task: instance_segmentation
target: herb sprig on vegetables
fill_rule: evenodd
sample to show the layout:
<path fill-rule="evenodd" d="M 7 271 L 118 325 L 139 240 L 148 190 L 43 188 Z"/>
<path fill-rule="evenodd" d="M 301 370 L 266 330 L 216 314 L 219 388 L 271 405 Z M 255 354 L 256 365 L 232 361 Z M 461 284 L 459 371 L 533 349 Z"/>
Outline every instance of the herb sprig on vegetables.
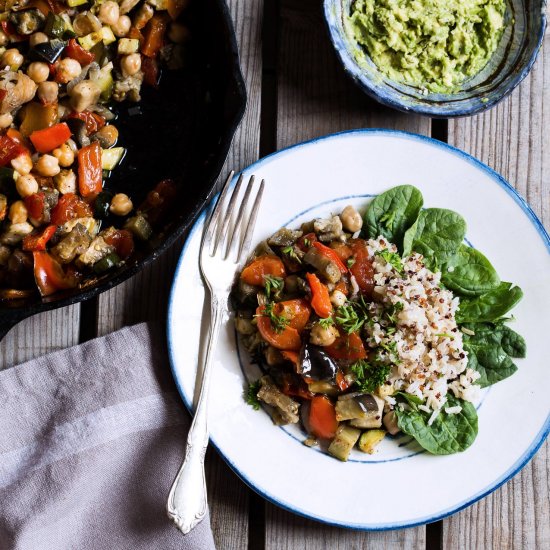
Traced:
<path fill-rule="evenodd" d="M 379 387 L 386 382 L 391 370 L 391 365 L 385 365 L 373 364 L 363 360 L 359 360 L 349 367 L 355 376 L 355 383 L 361 392 L 372 393 Z"/>
<path fill-rule="evenodd" d="M 255 410 L 260 410 L 260 402 L 257 395 L 261 387 L 261 383 L 259 379 L 257 381 L 249 383 L 245 390 L 245 400 L 247 404 L 251 406 Z"/>

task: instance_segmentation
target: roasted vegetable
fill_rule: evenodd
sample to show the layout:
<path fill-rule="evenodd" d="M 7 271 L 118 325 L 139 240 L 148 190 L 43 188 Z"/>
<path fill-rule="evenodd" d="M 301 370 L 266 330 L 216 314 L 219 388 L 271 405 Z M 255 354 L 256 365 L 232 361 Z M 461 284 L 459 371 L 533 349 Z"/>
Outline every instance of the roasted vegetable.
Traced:
<path fill-rule="evenodd" d="M 328 453 L 342 461 L 347 461 L 352 450 L 360 436 L 361 432 L 359 430 L 347 425 L 340 425 L 328 449 Z"/>
<path fill-rule="evenodd" d="M 363 432 L 359 439 L 358 446 L 361 451 L 369 454 L 373 454 L 377 445 L 383 440 L 386 434 L 386 430 L 380 430 L 374 429 Z"/>

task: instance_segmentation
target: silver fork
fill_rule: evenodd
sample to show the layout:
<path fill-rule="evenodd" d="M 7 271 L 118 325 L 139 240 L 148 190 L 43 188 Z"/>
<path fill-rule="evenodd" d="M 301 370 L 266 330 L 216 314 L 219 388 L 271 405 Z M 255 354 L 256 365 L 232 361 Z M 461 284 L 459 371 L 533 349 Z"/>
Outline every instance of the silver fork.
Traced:
<path fill-rule="evenodd" d="M 225 262 L 230 261 L 237 263 L 246 258 L 250 245 L 259 207 L 263 193 L 265 183 L 262 179 L 251 209 L 248 213 L 247 209 L 253 190 L 255 177 L 251 176 L 246 187 L 243 198 L 239 197 L 243 182 L 243 175 L 241 174 L 226 206 L 227 198 L 234 172 L 230 172 L 214 209 L 206 225 L 201 245 L 199 262 L 202 275 L 209 289 L 211 297 L 211 323 L 198 403 L 188 435 L 184 461 L 172 485 L 167 502 L 167 514 L 185 535 L 191 530 L 204 518 L 207 508 L 207 500 L 204 461 L 209 439 L 207 420 L 208 394 L 213 353 L 217 340 L 222 319 L 228 315 L 228 297 L 235 270 L 223 269 Z"/>

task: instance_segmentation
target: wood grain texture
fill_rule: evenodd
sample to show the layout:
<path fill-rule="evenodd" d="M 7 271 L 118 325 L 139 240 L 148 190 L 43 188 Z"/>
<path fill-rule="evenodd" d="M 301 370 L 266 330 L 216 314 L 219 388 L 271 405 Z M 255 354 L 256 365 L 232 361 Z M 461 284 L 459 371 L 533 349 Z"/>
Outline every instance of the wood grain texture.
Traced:
<path fill-rule="evenodd" d="M 0 369 L 7 368 L 50 352 L 69 347 L 78 343 L 79 335 L 79 319 L 80 305 L 76 305 L 42 313 L 22 321 L 7 334 L 0 344 Z"/>
<path fill-rule="evenodd" d="M 383 127 L 430 134 L 430 119 L 402 114 L 385 108 L 366 97 L 345 74 L 337 60 L 324 25 L 320 2 L 312 0 L 283 0 L 281 6 L 277 71 L 277 149 L 325 134 L 362 127 Z M 266 502 L 266 550 L 299 549 L 407 549 L 425 548 L 425 527 L 382 533 L 367 533 L 336 528 L 300 518 Z"/>
<path fill-rule="evenodd" d="M 550 35 L 547 31 L 544 47 L 530 75 L 509 98 L 484 115 L 449 122 L 449 143 L 469 152 L 502 174 L 526 199 L 546 227 L 550 227 Z M 550 548 L 550 444 L 548 440 L 531 462 L 514 478 L 487 498 L 443 522 L 443 549 L 513 549 L 522 550 Z"/>
<path fill-rule="evenodd" d="M 364 127 L 379 127 L 404 130 L 430 135 L 430 118 L 406 115 L 382 106 L 369 98 L 357 87 L 345 73 L 338 61 L 327 32 L 322 13 L 322 3 L 316 0 L 283 0 L 281 10 L 279 56 L 277 68 L 278 93 L 277 112 L 277 145 L 279 149 L 299 142 L 330 133 Z"/>

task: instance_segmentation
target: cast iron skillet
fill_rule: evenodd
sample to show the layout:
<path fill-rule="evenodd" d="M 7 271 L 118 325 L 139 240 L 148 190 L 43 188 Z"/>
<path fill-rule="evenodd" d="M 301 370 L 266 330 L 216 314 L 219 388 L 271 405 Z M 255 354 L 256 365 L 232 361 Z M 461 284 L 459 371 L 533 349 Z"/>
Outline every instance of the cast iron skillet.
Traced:
<path fill-rule="evenodd" d="M 135 254 L 120 268 L 106 276 L 87 279 L 80 287 L 42 299 L 37 295 L 32 298 L 0 302 L 0 339 L 19 321 L 36 313 L 76 303 L 98 295 L 127 279 L 154 260 L 185 232 L 209 199 L 228 152 L 231 141 L 244 113 L 246 104 L 246 91 L 239 65 L 238 52 L 230 14 L 224 0 L 195 0 L 191 5 L 188 20 L 193 38 L 186 67 L 176 72 L 163 71 L 159 90 L 143 89 L 142 103 L 119 105 L 116 125 L 120 132 L 119 144 L 128 148 L 128 152 L 122 163 L 107 180 L 106 188 L 115 192 L 127 192 L 137 206 L 160 180 L 173 178 L 178 187 L 178 195 L 171 210 L 164 217 L 151 242 L 138 248 Z M 106 220 L 104 227 L 109 225 L 110 220 Z"/>

